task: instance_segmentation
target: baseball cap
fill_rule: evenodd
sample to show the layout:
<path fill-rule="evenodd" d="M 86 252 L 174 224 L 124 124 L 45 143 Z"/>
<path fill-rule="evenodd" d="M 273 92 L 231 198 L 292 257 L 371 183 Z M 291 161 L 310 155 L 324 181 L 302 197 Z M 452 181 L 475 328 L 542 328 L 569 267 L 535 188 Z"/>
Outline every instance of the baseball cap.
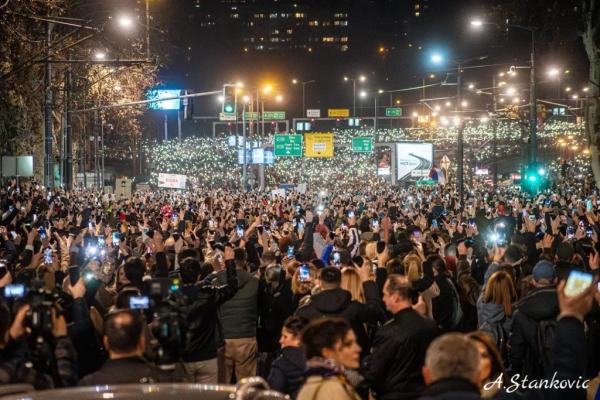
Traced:
<path fill-rule="evenodd" d="M 556 276 L 554 265 L 550 261 L 544 260 L 540 260 L 534 267 L 532 273 L 534 281 L 539 281 L 545 279 L 549 281 L 553 280 Z"/>

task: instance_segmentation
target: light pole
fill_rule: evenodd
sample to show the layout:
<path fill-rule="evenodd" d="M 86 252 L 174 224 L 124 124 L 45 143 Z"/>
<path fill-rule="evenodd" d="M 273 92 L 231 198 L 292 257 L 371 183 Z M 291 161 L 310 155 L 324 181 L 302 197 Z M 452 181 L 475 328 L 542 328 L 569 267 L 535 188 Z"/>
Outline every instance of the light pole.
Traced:
<path fill-rule="evenodd" d="M 150 25 L 150 21 L 149 4 L 149 0 L 145 0 L 145 6 L 146 30 L 146 56 L 147 60 L 150 60 L 150 31 L 149 33 Z"/>
<path fill-rule="evenodd" d="M 305 89 L 306 85 L 311 83 L 315 83 L 315 80 L 308 80 L 310 81 L 305 81 L 301 82 L 302 88 L 302 111 L 301 118 L 302 118 L 306 117 L 305 112 L 306 112 L 305 101 Z M 299 83 L 297 79 L 293 79 L 292 82 L 293 84 L 297 84 Z"/>
<path fill-rule="evenodd" d="M 530 67 L 530 117 L 529 121 L 530 125 L 530 144 L 528 161 L 532 164 L 536 162 L 537 156 L 537 106 L 536 81 L 535 76 L 536 72 L 535 55 L 535 33 L 538 27 L 533 27 L 511 24 L 507 24 L 508 27 L 527 31 L 531 34 Z M 475 28 L 480 28 L 484 25 L 494 25 L 496 24 L 483 22 L 481 19 L 476 19 L 471 21 L 471 26 Z"/>
<path fill-rule="evenodd" d="M 353 84 L 353 116 L 356 117 L 356 78 L 350 78 L 346 76 L 343 77 L 344 81 L 347 82 L 351 80 Z M 366 77 L 364 75 L 360 75 L 358 79 L 359 79 L 360 82 L 364 82 L 366 81 Z"/>

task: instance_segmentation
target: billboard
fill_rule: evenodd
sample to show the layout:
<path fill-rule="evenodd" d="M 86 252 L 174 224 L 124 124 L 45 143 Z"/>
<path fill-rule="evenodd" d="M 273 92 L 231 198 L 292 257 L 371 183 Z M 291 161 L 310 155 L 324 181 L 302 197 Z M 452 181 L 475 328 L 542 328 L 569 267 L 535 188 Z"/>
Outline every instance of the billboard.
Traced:
<path fill-rule="evenodd" d="M 268 147 L 264 148 L 259 147 L 250 149 L 248 148 L 245 149 L 246 153 L 246 165 L 255 164 L 259 164 L 270 165 L 274 164 L 274 152 L 272 147 Z M 244 149 L 240 148 L 238 151 L 238 164 L 243 165 L 244 163 Z"/>
<path fill-rule="evenodd" d="M 185 189 L 186 186 L 187 176 L 183 175 L 164 173 L 159 173 L 158 178 L 158 187 L 168 188 L 175 189 Z"/>
<path fill-rule="evenodd" d="M 427 178 L 433 165 L 433 143 L 422 143 L 404 142 L 402 143 L 396 143 L 396 163 L 397 177 L 398 181 L 418 180 L 422 178 Z"/>
<path fill-rule="evenodd" d="M 308 133 L 304 135 L 305 145 L 305 157 L 333 157 L 334 149 L 334 135 L 331 133 Z"/>
<path fill-rule="evenodd" d="M 376 155 L 377 165 L 377 176 L 391 176 L 391 148 L 388 146 L 378 146 Z"/>
<path fill-rule="evenodd" d="M 149 103 L 149 108 L 155 110 L 180 110 L 181 106 L 181 99 L 169 99 L 171 100 L 158 101 Z M 147 92 L 147 99 L 152 100 L 166 98 L 170 98 L 181 95 L 181 90 L 177 89 L 155 89 Z"/>

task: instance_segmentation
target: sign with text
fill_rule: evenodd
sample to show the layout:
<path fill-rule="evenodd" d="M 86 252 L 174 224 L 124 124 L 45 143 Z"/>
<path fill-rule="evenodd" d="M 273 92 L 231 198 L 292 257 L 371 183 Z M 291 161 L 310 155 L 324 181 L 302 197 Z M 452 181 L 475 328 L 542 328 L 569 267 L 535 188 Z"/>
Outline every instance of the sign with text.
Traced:
<path fill-rule="evenodd" d="M 163 173 L 159 173 L 158 178 L 158 187 L 161 187 L 175 189 L 185 189 L 186 186 L 187 176 L 183 175 L 175 174 Z"/>
<path fill-rule="evenodd" d="M 333 152 L 334 148 L 333 143 L 334 135 L 331 133 L 306 133 L 305 136 L 305 153 L 306 157 L 324 157 L 328 158 L 333 157 Z"/>
<path fill-rule="evenodd" d="M 396 168 L 398 181 L 417 180 L 428 177 L 433 164 L 433 143 L 404 142 L 396 144 Z"/>
<path fill-rule="evenodd" d="M 273 136 L 274 138 L 274 156 L 279 156 L 302 157 L 302 149 L 303 135 L 295 135 L 277 134 Z"/>
<path fill-rule="evenodd" d="M 371 137 L 354 137 L 356 138 L 352 138 L 352 152 L 367 153 L 371 153 L 373 150 L 373 138 Z"/>
<path fill-rule="evenodd" d="M 306 112 L 306 116 L 310 118 L 319 118 L 321 114 L 320 111 L 320 109 L 307 109 Z"/>
<path fill-rule="evenodd" d="M 263 119 L 266 120 L 284 120 L 285 118 L 285 111 L 264 111 L 263 115 Z"/>
<path fill-rule="evenodd" d="M 332 118 L 343 117 L 349 117 L 350 114 L 349 109 L 328 109 L 328 117 Z"/>
<path fill-rule="evenodd" d="M 259 113 L 257 112 L 252 112 L 246 111 L 244 114 L 244 118 L 247 120 L 255 120 L 259 119 Z"/>
<path fill-rule="evenodd" d="M 403 115 L 403 111 L 402 108 L 398 107 L 394 107 L 396 108 L 386 108 L 385 111 L 385 115 L 388 117 L 400 117 Z"/>

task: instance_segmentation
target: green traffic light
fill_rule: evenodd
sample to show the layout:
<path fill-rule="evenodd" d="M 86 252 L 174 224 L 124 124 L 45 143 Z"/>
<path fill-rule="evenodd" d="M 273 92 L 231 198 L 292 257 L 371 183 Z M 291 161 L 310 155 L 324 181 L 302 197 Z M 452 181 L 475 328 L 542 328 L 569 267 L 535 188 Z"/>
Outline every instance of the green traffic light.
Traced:
<path fill-rule="evenodd" d="M 224 107 L 224 111 L 228 113 L 232 113 L 233 111 L 233 106 L 229 105 L 227 105 Z"/>

